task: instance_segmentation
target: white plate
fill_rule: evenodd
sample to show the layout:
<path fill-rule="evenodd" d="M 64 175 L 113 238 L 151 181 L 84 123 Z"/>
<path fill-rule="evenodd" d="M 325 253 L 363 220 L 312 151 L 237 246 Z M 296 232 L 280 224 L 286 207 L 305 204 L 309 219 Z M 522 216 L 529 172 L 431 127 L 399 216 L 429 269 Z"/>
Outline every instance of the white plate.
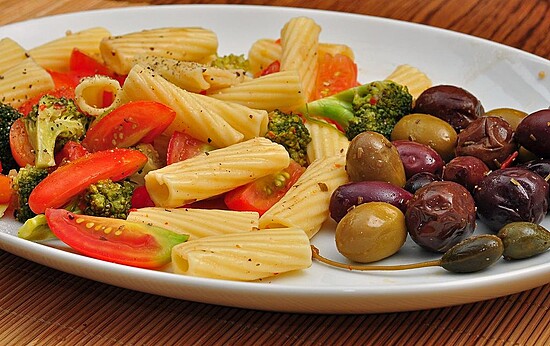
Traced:
<path fill-rule="evenodd" d="M 340 13 L 284 8 L 246 6 L 189 5 L 185 6 L 165 6 L 94 11 L 44 18 L 0 27 L 0 37 L 10 37 L 29 48 L 64 34 L 68 30 L 76 31 L 94 26 L 103 26 L 118 34 L 149 28 L 172 26 L 202 26 L 214 30 L 219 36 L 221 53 L 246 53 L 253 42 L 260 38 L 277 38 L 281 28 L 290 18 L 303 15 L 314 18 L 322 27 L 321 41 L 349 44 L 354 50 L 360 69 L 360 80 L 364 82 L 385 77 L 399 64 L 409 63 L 426 72 L 436 84 L 448 83 L 464 87 L 479 97 L 487 110 L 498 107 L 513 107 L 530 112 L 550 106 L 550 78 L 539 78 L 539 71 L 550 75 L 550 61 L 512 48 L 464 35 L 424 26 L 378 18 Z M 311 268 L 299 273 L 253 283 L 224 281 L 182 276 L 166 272 L 138 269 L 92 259 L 69 252 L 19 239 L 15 235 L 18 224 L 4 218 L 0 223 L 0 248 L 17 255 L 53 268 L 91 279 L 135 290 L 193 301 L 254 309 L 308 313 L 364 313 L 400 311 L 435 308 L 484 300 L 518 292 L 550 282 L 550 252 L 527 260 L 512 262 L 501 261 L 486 271 L 465 275 L 454 275 L 437 267 L 399 272 L 360 273 L 334 269 L 315 262 Z M 403 249 L 386 263 L 408 263 L 435 257 L 421 250 L 409 240 Z M 336 251 L 332 234 L 333 224 L 329 223 L 313 240 L 325 256 L 342 260 Z M 550 223 L 548 217 L 543 224 L 548 227 Z"/>

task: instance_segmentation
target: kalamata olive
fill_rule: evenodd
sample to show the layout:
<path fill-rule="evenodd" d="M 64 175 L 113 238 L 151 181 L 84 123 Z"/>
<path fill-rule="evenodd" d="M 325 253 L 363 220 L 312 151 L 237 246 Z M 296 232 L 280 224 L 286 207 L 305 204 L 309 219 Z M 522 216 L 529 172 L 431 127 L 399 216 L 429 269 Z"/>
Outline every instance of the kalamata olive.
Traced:
<path fill-rule="evenodd" d="M 482 270 L 492 265 L 502 257 L 504 249 L 504 245 L 500 238 L 494 235 L 484 234 L 470 237 L 451 247 L 441 258 L 441 266 L 446 270 L 457 273 L 468 273 Z"/>
<path fill-rule="evenodd" d="M 541 159 L 537 159 L 531 160 L 520 165 L 517 167 L 520 167 L 528 169 L 538 174 L 543 178 L 548 181 L 548 179 L 546 179 L 550 177 L 550 159 L 549 159 L 539 158 Z"/>
<path fill-rule="evenodd" d="M 441 156 L 443 160 L 448 161 L 454 156 L 454 149 L 456 145 L 457 134 L 451 125 L 443 120 L 431 115 L 425 114 L 409 114 L 399 120 L 392 131 L 391 136 L 391 141 L 402 140 L 408 140 L 424 144 L 429 146 L 435 150 Z"/>
<path fill-rule="evenodd" d="M 476 215 L 474 200 L 466 188 L 457 183 L 449 181 L 437 181 L 420 188 L 409 202 L 406 214 L 407 229 L 413 241 L 424 248 L 436 252 L 444 252 L 459 242 L 470 236 L 474 232 Z"/>
<path fill-rule="evenodd" d="M 485 113 L 485 116 L 495 116 L 500 117 L 507 121 L 515 131 L 518 125 L 527 115 L 525 112 L 511 108 L 497 108 L 489 111 Z"/>
<path fill-rule="evenodd" d="M 516 138 L 520 145 L 540 157 L 550 158 L 550 109 L 543 109 L 528 115 L 528 116 L 523 119 L 518 126 L 516 132 Z"/>
<path fill-rule="evenodd" d="M 404 167 L 398 152 L 394 145 L 385 137 L 379 133 L 370 131 L 366 131 L 356 136 L 350 143 L 346 156 L 346 169 L 351 181 L 385 181 L 400 187 L 404 185 L 406 181 Z"/>
<path fill-rule="evenodd" d="M 550 249 L 550 232 L 542 226 L 531 222 L 513 222 L 507 224 L 500 229 L 497 234 L 502 240 L 504 245 L 504 258 L 509 260 L 514 259 L 519 259 L 528 258 L 544 252 Z"/>
<path fill-rule="evenodd" d="M 337 248 L 340 253 L 347 258 L 356 262 L 365 263 L 377 261 L 393 255 L 401 248 L 405 241 L 407 234 L 404 215 L 399 209 L 390 204 L 382 202 L 369 202 L 358 206 L 349 211 L 338 224 L 336 228 L 335 239 Z"/>
<path fill-rule="evenodd" d="M 512 128 L 506 121 L 501 118 L 497 117 L 484 116 L 472 122 L 462 131 L 458 135 L 457 145 L 455 150 L 456 156 L 474 156 L 480 159 L 491 169 L 498 169 L 501 165 L 518 147 L 514 137 L 514 132 Z"/>
<path fill-rule="evenodd" d="M 408 179 L 404 187 L 404 189 L 408 191 L 413 194 L 419 189 L 424 186 L 432 182 L 437 181 L 443 180 L 438 176 L 432 173 L 428 172 L 421 172 L 414 175 Z"/>
<path fill-rule="evenodd" d="M 331 217 L 338 223 L 352 207 L 369 202 L 385 202 L 393 205 L 405 213 L 408 201 L 412 198 L 412 194 L 404 189 L 396 186 L 387 182 L 377 181 L 363 181 L 359 182 L 353 182 L 342 185 L 335 189 L 331 197 L 329 207 Z"/>
<path fill-rule="evenodd" d="M 474 192 L 474 197 L 477 208 L 477 213 L 480 219 L 491 231 L 496 232 L 505 225 L 511 222 L 520 221 L 525 221 L 539 224 L 547 213 L 548 203 L 549 186 L 547 182 L 537 174 L 527 169 L 518 167 L 512 167 L 493 171 L 482 180 Z"/>
<path fill-rule="evenodd" d="M 467 188 L 472 193 L 474 189 L 489 172 L 490 171 L 486 164 L 478 158 L 473 156 L 458 156 L 451 160 L 444 166 L 442 176 L 443 180 L 452 181 L 456 182 Z"/>
<path fill-rule="evenodd" d="M 444 162 L 440 155 L 435 150 L 429 146 L 421 143 L 407 140 L 397 140 L 391 142 L 397 149 L 404 166 L 405 172 L 407 179 L 419 172 L 430 172 L 436 174 L 440 174 L 443 168 Z"/>
<path fill-rule="evenodd" d="M 484 109 L 481 103 L 475 96 L 465 89 L 451 85 L 438 85 L 427 89 L 416 99 L 414 110 L 415 113 L 423 113 L 432 115 L 442 119 L 447 122 L 458 132 L 466 127 L 473 121 L 484 114 Z"/>

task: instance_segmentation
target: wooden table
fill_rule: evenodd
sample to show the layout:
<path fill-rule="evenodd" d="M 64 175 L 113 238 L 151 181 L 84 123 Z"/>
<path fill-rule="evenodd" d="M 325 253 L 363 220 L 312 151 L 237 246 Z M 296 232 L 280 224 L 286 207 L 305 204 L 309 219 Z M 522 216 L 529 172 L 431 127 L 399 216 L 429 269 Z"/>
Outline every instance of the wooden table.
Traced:
<path fill-rule="evenodd" d="M 369 345 L 550 345 L 550 285 L 497 299 L 454 307 L 412 312 L 364 315 L 309 315 L 262 312 L 182 301 L 128 290 L 80 278 L 33 263 L 0 250 L 0 345 L 52 345 L 99 344 L 113 345 L 224 344 L 314 344 L 322 345 L 350 343 Z M 314 8 L 357 13 L 392 18 L 445 28 L 497 41 L 550 59 L 550 3 L 545 0 L 415 0 L 394 1 L 360 0 L 320 0 L 298 1 L 293 0 L 213 1 L 118 1 L 96 0 L 80 1 L 64 0 L 23 2 L 19 0 L 1 0 L 0 25 L 48 15 L 92 9 L 144 5 L 206 3 L 256 4 Z"/>

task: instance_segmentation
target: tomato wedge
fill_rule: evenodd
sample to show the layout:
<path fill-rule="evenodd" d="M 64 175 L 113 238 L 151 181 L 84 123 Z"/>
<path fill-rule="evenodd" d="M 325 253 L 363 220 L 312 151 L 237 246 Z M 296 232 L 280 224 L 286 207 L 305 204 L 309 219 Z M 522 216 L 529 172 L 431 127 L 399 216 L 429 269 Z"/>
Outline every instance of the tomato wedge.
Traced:
<path fill-rule="evenodd" d="M 322 57 L 320 58 L 319 67 L 316 83 L 316 87 L 313 95 L 313 99 L 317 99 L 329 96 L 350 88 L 357 86 L 357 66 L 351 58 L 342 54 L 338 54 L 332 55 L 327 53 Z"/>
<path fill-rule="evenodd" d="M 20 167 L 24 167 L 27 165 L 34 165 L 35 161 L 35 156 L 34 149 L 31 144 L 29 140 L 26 128 L 21 118 L 18 118 L 12 125 L 10 129 L 9 137 L 10 147 L 12 154 L 16 162 Z"/>
<path fill-rule="evenodd" d="M 5 175 L 1 174 L 0 175 L 0 204 L 6 204 L 10 202 L 12 198 L 13 194 L 12 182 L 11 178 Z"/>
<path fill-rule="evenodd" d="M 224 201 L 229 209 L 239 211 L 256 211 L 261 215 L 282 198 L 284 195 L 297 180 L 306 169 L 295 162 L 291 160 L 290 165 L 282 171 L 259 179 L 251 183 L 239 187 L 225 194 Z"/>
<path fill-rule="evenodd" d="M 137 150 L 129 149 L 113 149 L 111 150 L 101 151 L 89 154 L 68 163 L 60 167 L 51 173 L 43 180 L 39 183 L 31 193 L 28 200 L 29 206 L 36 214 L 42 214 L 48 208 L 59 208 L 63 206 L 67 203 L 74 197 L 83 191 L 91 184 L 101 180 L 108 179 L 115 181 L 120 180 L 132 174 L 144 166 L 147 161 L 147 157 Z"/>
<path fill-rule="evenodd" d="M 210 151 L 216 148 L 209 144 L 196 139 L 190 136 L 183 132 L 175 131 L 172 135 L 169 142 L 167 150 L 167 164 L 169 165 L 176 162 L 182 161 L 202 153 Z"/>
<path fill-rule="evenodd" d="M 173 246 L 185 242 L 189 235 L 179 234 L 172 231 L 142 223 L 132 222 L 124 220 L 83 215 L 78 215 L 63 209 L 54 209 L 48 208 L 45 212 L 48 225 L 54 234 L 62 241 L 72 248 L 85 255 L 98 259 L 121 264 L 143 268 L 158 268 L 170 262 L 171 258 L 171 250 Z"/>
<path fill-rule="evenodd" d="M 145 186 L 137 186 L 134 190 L 131 201 L 131 207 L 136 209 L 141 208 L 150 207 L 154 207 L 155 205 L 150 196 Z"/>
<path fill-rule="evenodd" d="M 82 145 L 83 144 L 73 141 L 68 141 L 63 147 L 55 156 L 55 161 L 58 166 L 75 160 L 79 158 L 84 156 L 89 153 Z"/>
<path fill-rule="evenodd" d="M 281 65 L 279 60 L 275 60 L 269 65 L 261 71 L 260 70 L 259 76 L 265 76 L 270 74 L 275 73 L 280 71 L 280 67 Z"/>
<path fill-rule="evenodd" d="M 85 77 L 97 75 L 104 75 L 112 78 L 118 80 L 121 85 L 122 85 L 126 77 L 117 74 L 101 62 L 95 59 L 95 58 L 76 48 L 74 48 L 71 54 L 69 65 L 70 65 L 69 70 L 71 74 L 79 79 Z"/>
<path fill-rule="evenodd" d="M 93 152 L 115 148 L 124 148 L 132 146 L 138 143 L 150 143 L 169 126 L 176 116 L 176 112 L 169 107 L 161 103 L 153 101 L 135 101 L 123 105 L 117 108 L 103 118 L 89 129 L 82 143 L 84 147 Z"/>

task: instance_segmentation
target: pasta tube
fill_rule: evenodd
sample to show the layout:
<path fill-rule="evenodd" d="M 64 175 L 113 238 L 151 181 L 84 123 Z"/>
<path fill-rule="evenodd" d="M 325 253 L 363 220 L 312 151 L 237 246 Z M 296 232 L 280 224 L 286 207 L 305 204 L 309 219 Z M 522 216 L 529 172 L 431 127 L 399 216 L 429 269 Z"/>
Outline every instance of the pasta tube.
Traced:
<path fill-rule="evenodd" d="M 0 74 L 6 71 L 10 68 L 18 63 L 23 61 L 28 57 L 25 50 L 16 42 L 9 38 L 4 38 L 0 40 L 0 52 L 2 52 L 0 55 Z"/>
<path fill-rule="evenodd" d="M 163 28 L 139 31 L 119 36 L 114 36 L 103 39 L 99 46 L 102 56 L 106 64 L 117 73 L 122 74 L 128 74 L 134 63 L 134 57 L 141 55 L 157 56 L 184 61 L 189 61 L 202 62 L 217 53 L 218 43 L 217 36 L 213 31 L 196 27 L 189 27 L 185 28 Z"/>
<path fill-rule="evenodd" d="M 272 142 L 265 138 L 260 137 L 219 149 L 149 172 L 145 177 L 146 187 L 155 205 L 165 207 L 178 207 L 188 203 L 212 197 L 223 193 L 267 175 L 277 172 L 287 167 L 290 163 L 290 159 L 288 153 L 283 146 Z"/>
<path fill-rule="evenodd" d="M 1 102 L 6 103 L 15 108 L 19 107 L 27 100 L 41 94 L 54 88 L 54 83 L 52 78 L 46 70 L 40 66 L 31 58 L 27 58 L 4 72 L 0 77 L 0 88 Z"/>
<path fill-rule="evenodd" d="M 284 228 L 280 229 L 261 230 L 245 233 L 207 237 L 179 244 L 172 249 L 172 260 L 174 272 L 188 275 L 220 279 L 248 281 L 260 279 L 278 275 L 282 273 L 304 269 L 311 267 L 311 251 L 309 239 L 302 229 L 296 228 Z"/>
<path fill-rule="evenodd" d="M 402 85 L 407 86 L 409 92 L 413 97 L 415 99 L 425 90 L 432 86 L 432 82 L 428 76 L 418 69 L 410 65 L 398 65 L 396 68 L 386 79 Z"/>
<path fill-rule="evenodd" d="M 303 229 L 310 239 L 318 232 L 322 225 L 329 216 L 329 204 L 330 198 L 334 190 L 339 186 L 348 182 L 348 176 L 345 170 L 345 157 L 341 155 L 337 155 L 317 160 L 310 164 L 302 175 L 298 180 L 283 197 L 265 213 L 260 218 L 260 228 L 297 227 Z"/>
<path fill-rule="evenodd" d="M 102 39 L 109 36 L 110 32 L 106 29 L 101 27 L 96 27 L 73 33 L 69 33 L 63 37 L 46 43 L 29 50 L 28 53 L 37 63 L 46 69 L 50 69 L 58 71 L 64 71 L 68 70 L 70 57 L 74 47 L 92 56 L 99 56 L 99 44 Z"/>
<path fill-rule="evenodd" d="M 224 147 L 265 134 L 267 130 L 268 118 L 267 111 L 254 109 L 235 103 L 231 103 L 215 99 L 208 96 L 187 92 L 146 68 L 140 65 L 135 65 L 130 72 L 123 86 L 124 95 L 130 100 L 150 100 L 160 102 L 172 108 L 176 113 L 176 118 L 166 130 L 167 135 L 177 131 L 182 131 L 199 140 L 210 143 L 216 147 Z"/>
<path fill-rule="evenodd" d="M 333 125 L 320 120 L 312 120 L 305 121 L 305 125 L 309 131 L 312 140 L 307 147 L 307 158 L 310 163 L 316 160 L 336 155 L 345 155 L 349 146 L 349 139 Z"/>
<path fill-rule="evenodd" d="M 258 212 L 245 212 L 225 210 L 182 208 L 175 208 L 171 209 L 154 207 L 148 207 L 131 211 L 126 219 L 130 221 L 139 222 L 171 230 L 177 233 L 185 234 L 189 235 L 189 240 L 193 240 L 209 236 L 247 232 L 258 230 L 259 216 Z"/>
<path fill-rule="evenodd" d="M 75 101 L 80 110 L 89 115 L 97 117 L 119 106 L 125 102 L 123 92 L 118 81 L 109 77 L 100 75 L 95 75 L 95 76 L 83 78 L 75 89 Z M 108 107 L 97 107 L 102 101 L 104 92 L 111 92 L 114 96 L 114 100 Z"/>

